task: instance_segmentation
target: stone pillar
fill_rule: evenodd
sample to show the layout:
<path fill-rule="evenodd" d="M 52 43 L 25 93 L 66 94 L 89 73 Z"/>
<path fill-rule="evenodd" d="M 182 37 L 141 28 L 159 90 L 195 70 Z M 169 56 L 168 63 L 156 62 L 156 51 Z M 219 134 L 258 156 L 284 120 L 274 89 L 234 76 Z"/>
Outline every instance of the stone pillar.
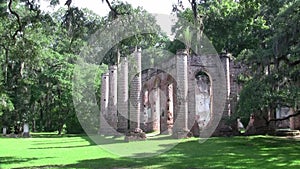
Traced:
<path fill-rule="evenodd" d="M 233 67 L 229 67 L 234 65 L 230 62 L 230 55 L 226 53 L 222 53 L 220 57 L 222 63 L 224 68 L 226 83 L 226 90 L 227 94 L 225 108 L 223 114 L 223 116 L 230 116 L 231 114 L 231 106 L 230 102 L 231 94 L 231 82 L 232 78 L 230 74 L 231 72 L 232 74 Z"/>
<path fill-rule="evenodd" d="M 130 64 L 130 76 L 133 77 L 131 82 L 130 93 L 130 130 L 140 130 L 140 119 L 141 103 L 142 99 L 141 98 L 141 85 L 142 87 L 141 80 L 141 50 L 139 49 L 140 50 L 136 50 L 133 57 L 133 61 Z"/>
<path fill-rule="evenodd" d="M 196 104 L 195 93 L 196 81 L 194 73 L 190 68 L 188 68 L 189 72 L 188 77 L 188 129 L 191 129 L 195 123 L 196 111 Z"/>
<path fill-rule="evenodd" d="M 178 105 L 177 112 L 178 110 L 173 130 L 173 136 L 177 138 L 181 138 L 186 137 L 188 130 L 187 121 L 188 123 L 188 81 L 187 56 L 186 52 L 177 52 L 176 61 L 176 68 L 177 76 L 176 74 L 177 86 L 177 107 Z"/>
<path fill-rule="evenodd" d="M 99 134 L 101 134 L 106 135 L 108 132 L 110 127 L 108 123 L 107 122 L 108 111 L 109 93 L 109 73 L 103 73 L 101 77 L 101 98 L 100 105 L 101 103 L 100 118 L 100 127 L 98 133 Z"/>
<path fill-rule="evenodd" d="M 148 111 L 149 101 L 149 95 L 148 90 L 145 90 L 144 88 L 143 93 L 143 104 L 142 108 L 143 106 L 142 124 L 142 130 L 146 132 L 149 131 L 148 121 L 149 117 L 148 115 L 149 115 Z"/>
<path fill-rule="evenodd" d="M 167 105 L 168 103 L 167 116 L 167 128 L 168 134 L 172 134 L 172 132 L 174 121 L 173 122 L 174 118 L 174 105 L 173 92 L 174 94 L 173 90 L 174 88 L 173 84 L 169 84 L 171 85 L 168 85 L 168 100 L 166 101 L 168 101 Z"/>
<path fill-rule="evenodd" d="M 113 129 L 117 130 L 117 119 L 118 121 L 117 112 L 117 95 L 118 97 L 117 88 L 117 66 L 115 65 L 113 65 L 109 67 L 109 95 L 108 112 L 107 119 L 109 124 Z"/>
<path fill-rule="evenodd" d="M 118 67 L 118 100 L 117 98 L 118 106 L 118 131 L 124 133 L 128 128 L 128 65 L 127 58 L 125 57 L 121 57 L 120 59 L 120 63 Z"/>
<path fill-rule="evenodd" d="M 156 93 L 154 93 L 155 101 L 155 106 L 153 110 L 154 110 L 152 114 L 153 126 L 154 131 L 159 131 L 160 129 L 160 117 L 161 111 L 160 113 L 161 105 L 160 94 L 161 94 L 160 90 L 158 86 L 158 84 L 156 84 L 156 88 L 154 92 Z"/>

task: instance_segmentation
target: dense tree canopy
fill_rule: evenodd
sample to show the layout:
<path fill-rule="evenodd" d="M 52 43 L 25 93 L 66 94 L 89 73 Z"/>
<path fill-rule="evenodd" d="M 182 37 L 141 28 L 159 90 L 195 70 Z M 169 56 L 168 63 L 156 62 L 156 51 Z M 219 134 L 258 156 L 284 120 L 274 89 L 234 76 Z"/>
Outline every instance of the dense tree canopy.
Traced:
<path fill-rule="evenodd" d="M 0 63 L 2 68 L 0 72 L 0 125 L 10 127 L 26 122 L 29 122 L 33 129 L 39 131 L 57 131 L 62 132 L 64 125 L 69 132 L 78 132 L 82 131 L 75 114 L 72 98 L 72 82 L 74 66 L 79 57 L 81 47 L 86 45 L 90 36 L 100 29 L 104 29 L 121 16 L 130 16 L 125 24 L 130 24 L 132 19 L 138 20 L 151 31 L 159 32 L 160 28 L 154 24 L 150 24 L 156 19 L 141 8 L 135 9 L 129 4 L 118 1 L 102 0 L 103 5 L 108 5 L 111 11 L 107 16 L 101 17 L 89 10 L 73 6 L 71 0 L 65 0 L 66 7 L 52 13 L 46 13 L 39 8 L 38 1 L 21 0 L 17 1 L 8 1 L 0 0 Z M 186 41 L 191 41 L 191 38 L 201 38 L 203 32 L 210 39 L 218 52 L 227 52 L 232 54 L 236 62 L 240 62 L 245 66 L 245 70 L 237 80 L 244 86 L 239 98 L 238 111 L 236 115 L 247 116 L 252 113 L 260 112 L 262 116 L 266 116 L 268 112 L 274 112 L 278 106 L 287 106 L 294 109 L 295 114 L 299 114 L 300 104 L 300 32 L 300 2 L 296 0 L 201 0 L 190 0 L 190 8 L 183 7 L 182 0 L 175 4 L 173 12 L 178 16 L 179 20 L 172 30 L 179 32 L 176 37 L 180 37 L 179 33 L 184 35 Z M 131 53 L 136 46 L 153 50 L 157 48 L 166 49 L 174 53 L 181 48 L 191 48 L 176 40 L 170 42 L 164 34 L 139 34 L 123 40 L 110 49 L 105 55 L 104 60 L 98 63 L 99 67 L 97 72 L 100 76 L 107 69 L 107 65 L 118 63 L 118 56 L 117 51 L 121 51 L 121 56 L 125 56 Z M 198 31 L 195 36 L 191 36 L 188 29 L 181 30 L 181 26 L 186 22 L 192 22 Z M 99 97 L 100 79 L 94 81 Z M 59 4 L 59 0 L 50 0 L 49 4 L 54 6 Z M 110 34 L 106 36 L 119 36 Z M 98 58 L 92 58 L 94 62 Z M 84 88 L 85 82 L 81 82 Z"/>
<path fill-rule="evenodd" d="M 87 9 L 80 9 L 72 5 L 70 0 L 66 2 L 67 8 L 62 8 L 52 13 L 46 13 L 41 10 L 37 1 L 21 1 L 16 1 L 0 1 L 1 12 L 0 31 L 0 54 L 1 60 L 0 89 L 1 101 L 0 110 L 1 126 L 5 126 L 14 131 L 14 126 L 20 126 L 25 122 L 29 123 L 34 131 L 57 131 L 62 132 L 64 127 L 69 132 L 82 132 L 81 128 L 76 116 L 72 98 L 74 94 L 78 97 L 84 93 L 72 91 L 72 84 L 74 69 L 79 58 L 82 47 L 88 45 L 90 36 L 94 34 L 97 30 L 105 29 L 121 15 L 129 15 L 124 27 L 130 25 L 132 19 L 139 21 L 151 31 L 159 32 L 159 27 L 154 24 L 154 17 L 149 15 L 147 12 L 140 8 L 135 9 L 129 4 L 117 1 L 112 2 L 106 1 L 109 5 L 112 11 L 106 17 L 101 17 Z M 84 75 L 85 69 L 77 76 L 82 76 L 79 87 L 85 88 L 88 83 L 95 83 L 95 95 L 100 98 L 100 89 L 101 85 L 100 78 L 102 73 L 107 70 L 107 64 L 116 64 L 118 60 L 117 55 L 117 50 L 122 51 L 121 56 L 129 55 L 136 46 L 147 48 L 153 48 L 162 42 L 163 35 L 155 34 L 138 34 L 123 40 L 106 53 L 104 59 L 99 62 L 99 58 L 92 58 L 93 63 L 98 64 L 97 73 L 98 80 Z M 101 37 L 108 40 L 117 35 L 108 34 L 107 37 Z M 60 1 L 52 0 L 49 5 L 57 5 Z M 99 123 L 95 120 L 95 132 Z M 143 20 L 147 17 L 147 21 Z M 84 111 L 92 111 L 87 109 Z"/>

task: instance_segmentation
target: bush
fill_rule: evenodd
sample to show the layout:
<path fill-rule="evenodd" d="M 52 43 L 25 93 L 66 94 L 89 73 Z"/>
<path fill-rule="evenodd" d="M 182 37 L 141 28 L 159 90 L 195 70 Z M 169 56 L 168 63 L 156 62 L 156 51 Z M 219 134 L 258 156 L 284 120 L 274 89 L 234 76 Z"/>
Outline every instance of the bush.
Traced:
<path fill-rule="evenodd" d="M 67 120 L 66 125 L 66 133 L 69 134 L 79 134 L 84 133 L 84 131 L 75 114 L 74 116 L 73 116 Z"/>

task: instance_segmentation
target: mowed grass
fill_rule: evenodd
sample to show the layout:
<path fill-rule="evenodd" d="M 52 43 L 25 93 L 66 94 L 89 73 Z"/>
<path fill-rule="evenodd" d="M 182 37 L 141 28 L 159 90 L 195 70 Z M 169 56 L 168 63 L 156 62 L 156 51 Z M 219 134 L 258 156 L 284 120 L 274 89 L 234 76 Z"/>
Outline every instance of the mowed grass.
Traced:
<path fill-rule="evenodd" d="M 104 150 L 99 146 L 94 143 L 86 135 L 69 135 L 59 136 L 51 134 L 37 134 L 30 138 L 26 139 L 22 138 L 10 138 L 0 137 L 0 168 L 96 168 L 166 168 L 170 169 L 181 168 L 185 169 L 220 168 L 268 168 L 272 169 L 277 168 L 300 168 L 300 141 L 296 139 L 291 139 L 266 136 L 236 137 L 218 138 L 211 138 L 201 144 L 197 138 L 180 140 L 179 144 L 168 151 L 152 157 L 142 158 L 135 158 L 121 157 Z M 129 149 L 134 148 L 139 144 L 143 144 L 148 147 L 155 147 L 159 145 L 164 146 L 175 142 L 171 139 L 159 139 L 154 138 L 143 143 L 139 142 L 132 142 L 126 143 L 122 142 L 106 143 L 111 144 L 120 145 Z"/>

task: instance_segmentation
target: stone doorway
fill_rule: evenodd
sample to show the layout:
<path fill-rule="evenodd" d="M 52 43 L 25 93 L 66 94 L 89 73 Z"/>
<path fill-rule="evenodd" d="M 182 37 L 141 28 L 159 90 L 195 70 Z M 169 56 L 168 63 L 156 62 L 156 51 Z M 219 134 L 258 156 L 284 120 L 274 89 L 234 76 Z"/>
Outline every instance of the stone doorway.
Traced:
<path fill-rule="evenodd" d="M 175 103 L 176 99 L 175 97 L 176 93 L 175 88 L 176 90 L 176 83 L 174 78 L 169 74 L 163 71 L 155 69 L 149 69 L 144 71 L 142 77 L 142 83 L 143 107 L 141 111 L 142 116 L 141 121 L 142 122 L 141 127 L 143 131 L 148 132 L 153 132 L 161 134 L 172 134 L 172 130 L 174 122 L 174 117 Z"/>

